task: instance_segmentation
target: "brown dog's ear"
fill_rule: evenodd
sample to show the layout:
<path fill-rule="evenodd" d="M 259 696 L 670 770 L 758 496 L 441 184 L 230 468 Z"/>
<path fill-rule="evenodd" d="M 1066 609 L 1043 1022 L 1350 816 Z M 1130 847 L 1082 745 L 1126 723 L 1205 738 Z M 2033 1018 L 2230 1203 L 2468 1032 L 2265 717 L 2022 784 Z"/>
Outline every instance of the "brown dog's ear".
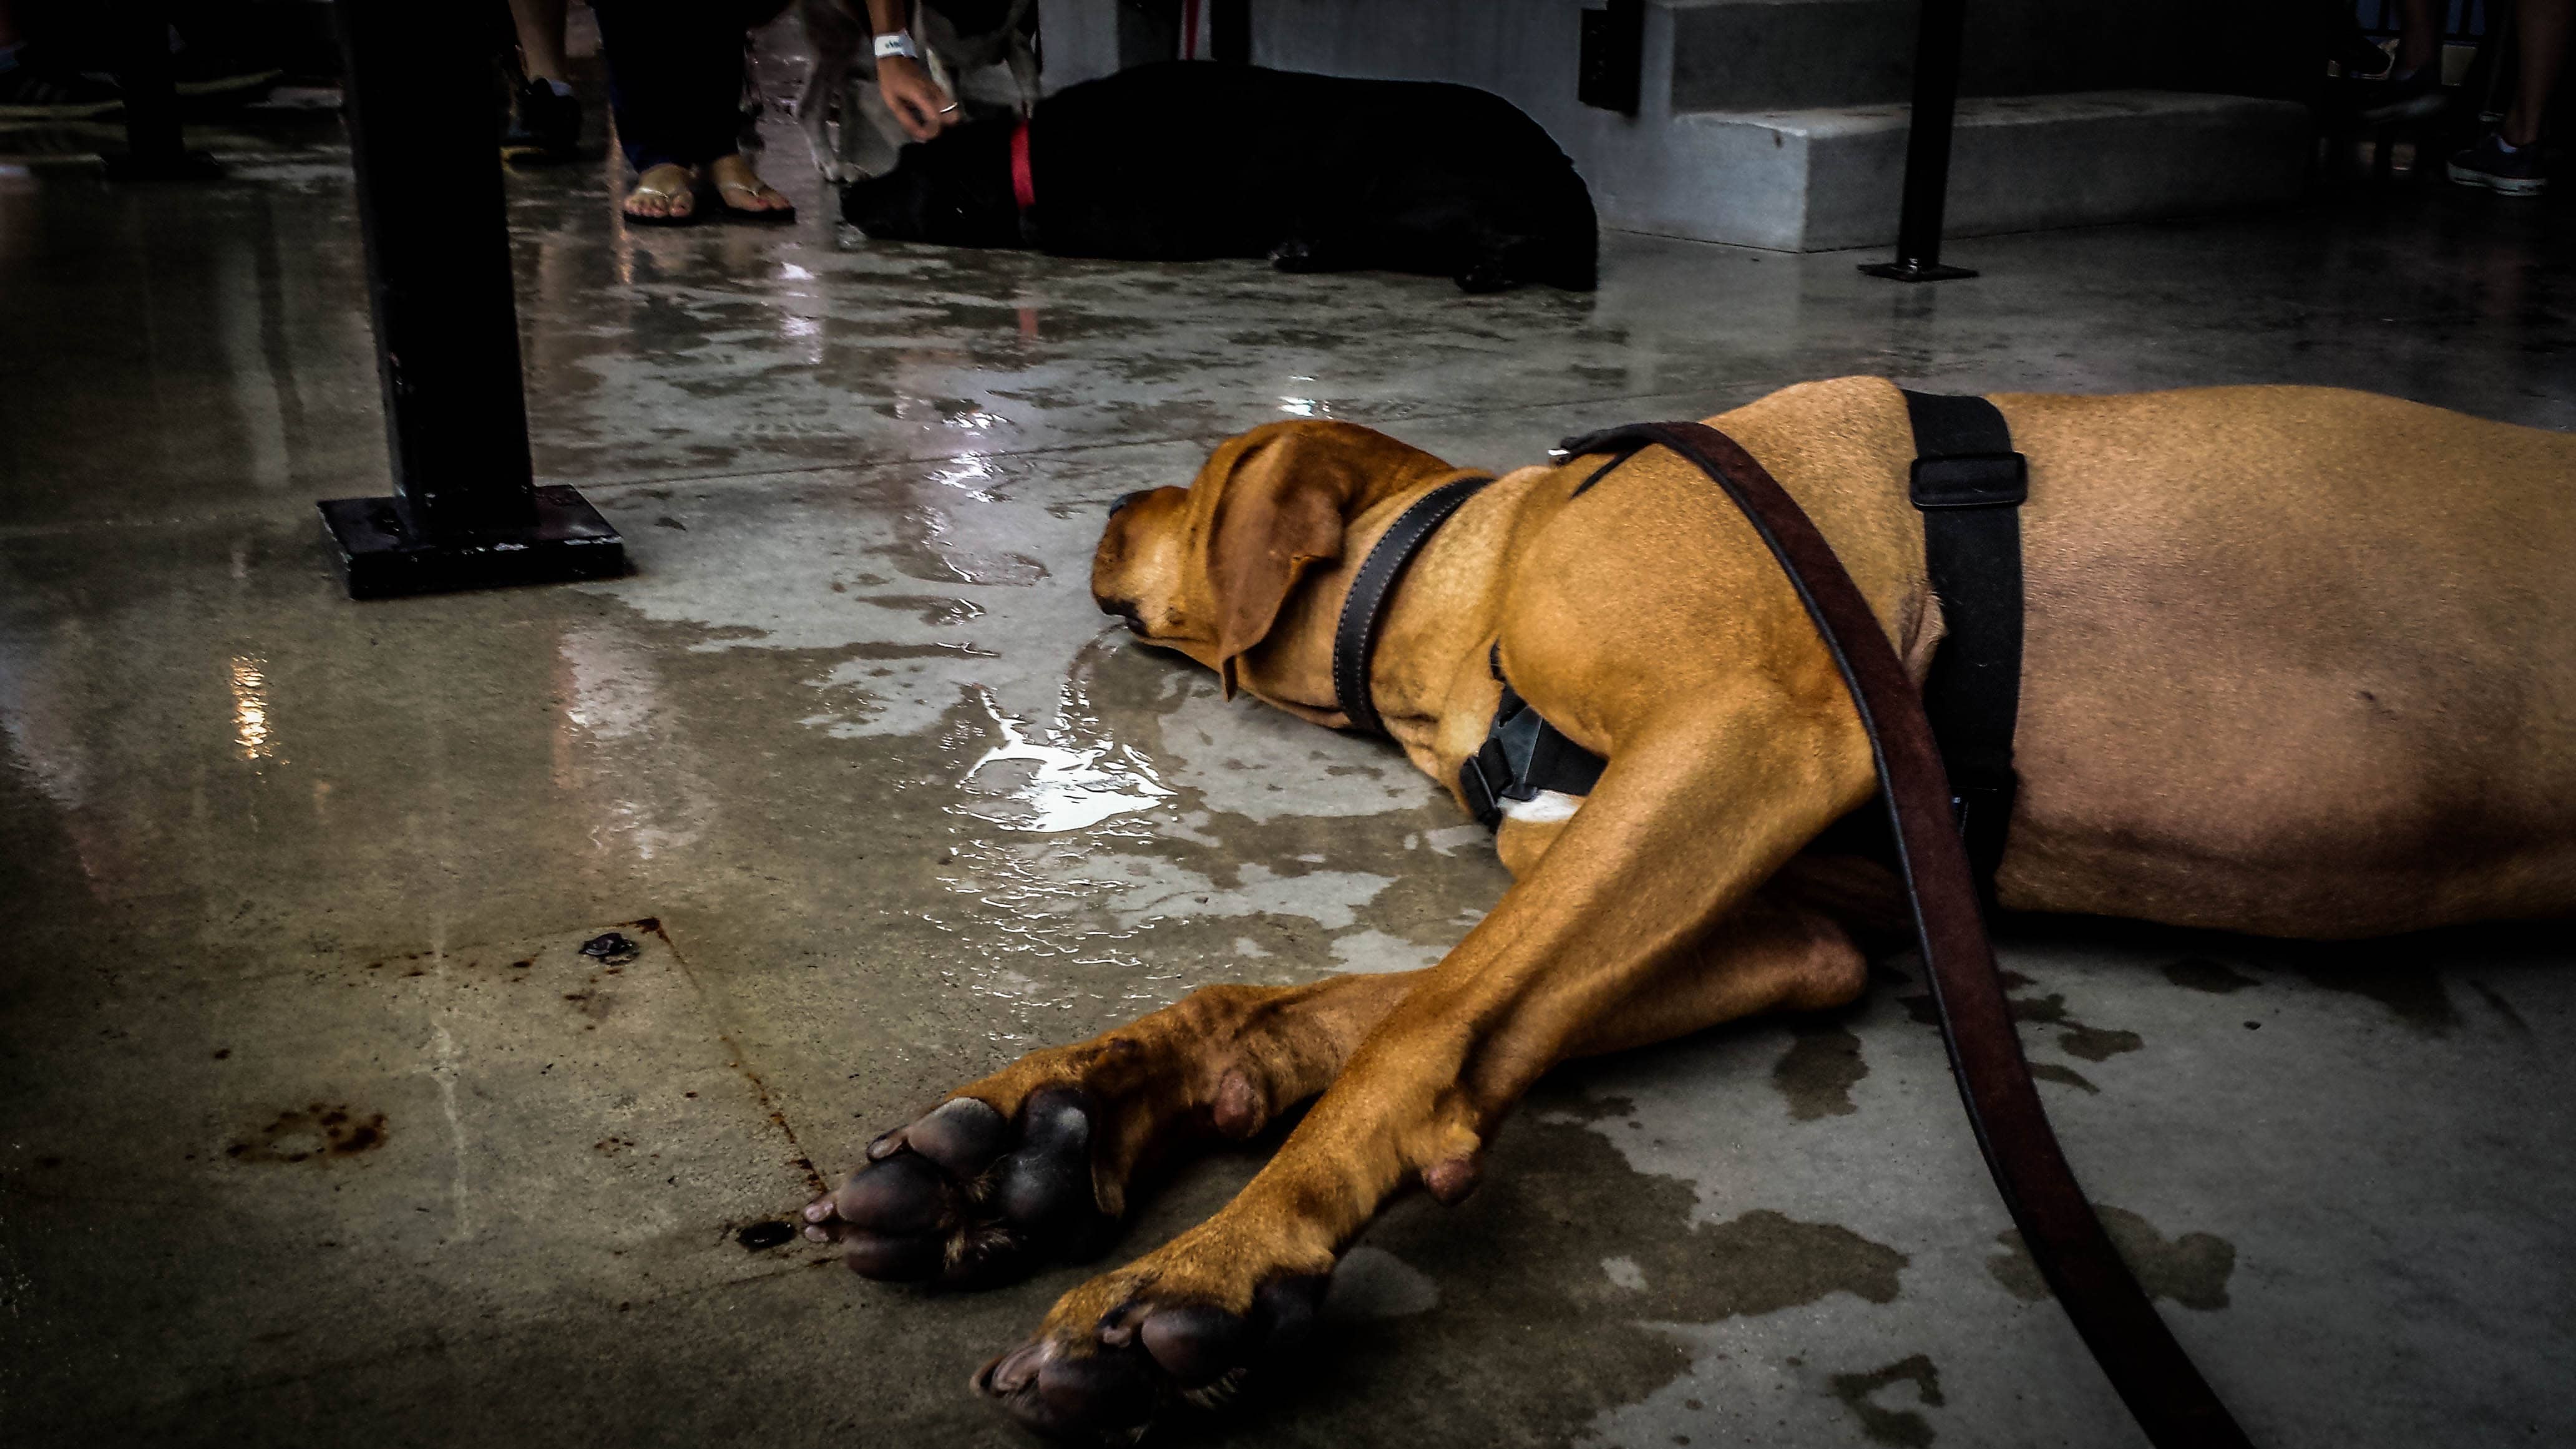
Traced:
<path fill-rule="evenodd" d="M 1311 564 L 1340 560 L 1347 523 L 1377 502 L 1402 493 L 1428 478 L 1457 472 L 1442 460 L 1371 430 L 1347 423 L 1316 420 L 1272 424 L 1235 438 L 1219 449 L 1191 491 L 1207 497 L 1200 536 L 1203 576 L 1213 597 L 1216 666 L 1226 698 L 1236 689 L 1236 658 L 1267 637 L 1289 595 Z"/>

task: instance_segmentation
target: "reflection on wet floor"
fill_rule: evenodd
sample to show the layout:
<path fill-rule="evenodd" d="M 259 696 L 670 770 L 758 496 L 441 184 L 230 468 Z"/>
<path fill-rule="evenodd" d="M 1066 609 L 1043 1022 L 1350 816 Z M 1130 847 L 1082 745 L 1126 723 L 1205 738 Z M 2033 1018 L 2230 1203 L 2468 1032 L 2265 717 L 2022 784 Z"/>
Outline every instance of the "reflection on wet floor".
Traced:
<path fill-rule="evenodd" d="M 1255 264 L 1123 265 L 873 244 L 832 223 L 795 139 L 774 123 L 767 167 L 806 214 L 793 229 L 626 230 L 607 163 L 509 179 L 534 445 L 548 480 L 579 483 L 630 539 L 637 575 L 582 587 L 351 606 L 333 584 L 309 504 L 379 485 L 385 458 L 344 155 L 329 128 L 206 133 L 233 179 L 207 188 L 115 190 L 44 154 L 0 168 L 0 897 L 13 951 L 0 1086 L 0 1237 L 18 1346 L 51 1368 L 0 1397 L 45 1439 L 158 1436 L 189 1442 L 804 1442 L 829 1433 L 943 1445 L 1012 1442 L 956 1385 L 1071 1280 L 934 1300 L 852 1286 L 760 1232 L 875 1132 L 1032 1046 L 1095 1033 L 1200 985 L 1414 968 L 1439 958 L 1504 889 L 1484 833 L 1394 751 L 1222 697 L 1205 670 L 1130 642 L 1087 596 L 1088 559 L 1112 499 L 1186 478 L 1222 435 L 1287 415 L 1353 418 L 1467 464 L 1510 466 L 1589 426 L 1708 413 L 1801 378 L 1869 370 L 1954 390 L 2133 388 L 2246 380 L 2361 384 L 2531 424 L 2576 427 L 2564 207 L 2410 191 L 2334 201 L 2294 214 L 1956 242 L 1977 283 L 1905 290 L 1857 277 L 1847 256 L 1791 257 L 1612 235 L 1602 292 L 1465 298 L 1437 278 L 1279 276 Z M 1503 1139 L 1495 1188 L 1454 1214 L 1400 1207 L 1340 1292 L 1353 1320 L 1312 1401 L 1251 1418 L 1229 1443 L 1495 1443 L 1846 1442 L 1869 1429 L 1957 1443 L 2094 1442 L 2118 1418 L 2054 1316 L 1993 1267 L 2002 1222 L 1959 1128 L 1938 1045 L 1894 981 L 1831 1022 L 1757 1026 L 1565 1073 Z M 2552 1180 L 2576 995 L 2559 946 L 2407 948 L 2351 990 L 2311 958 L 2252 943 L 2109 932 L 2018 945 L 2033 1053 L 2086 1181 L 2157 1251 L 2188 1252 L 2177 1320 L 2270 1445 L 2576 1435 L 2544 1385 L 2576 1336 Z M 615 977 L 566 955 L 570 932 L 654 917 L 669 937 Z M 1116 1252 L 1129 1253 L 1212 1207 L 1243 1162 L 1183 1176 Z M 330 1131 L 382 1115 L 380 1146 L 336 1153 Z M 389 1290 L 351 1252 L 397 1262 Z"/>
<path fill-rule="evenodd" d="M 957 808 L 967 814 L 1008 829 L 1047 834 L 1084 830 L 1118 815 L 1149 809 L 1173 794 L 1156 780 L 1152 764 L 1132 747 L 1101 738 L 1079 748 L 1031 742 L 1025 735 L 1026 722 L 1003 714 L 987 694 L 982 701 L 1003 742 L 990 747 L 967 771 L 960 788 L 994 798 L 990 809 L 971 803 Z M 1079 701 L 1070 700 L 1058 716 L 1057 734 L 1080 738 Z M 996 764 L 1004 767 L 988 777 L 984 772 Z M 997 784 L 994 776 L 1018 778 Z"/>

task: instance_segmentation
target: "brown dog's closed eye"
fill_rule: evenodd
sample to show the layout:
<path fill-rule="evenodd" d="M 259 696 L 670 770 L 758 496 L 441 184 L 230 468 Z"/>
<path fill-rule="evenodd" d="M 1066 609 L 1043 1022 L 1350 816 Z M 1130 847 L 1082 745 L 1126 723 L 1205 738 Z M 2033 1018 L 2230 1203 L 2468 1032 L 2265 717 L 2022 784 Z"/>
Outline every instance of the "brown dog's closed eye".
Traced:
<path fill-rule="evenodd" d="M 1457 471 L 1442 459 L 1363 427 L 1327 419 L 1273 423 L 1228 441 L 1210 457 L 1188 489 L 1148 489 L 1119 499 L 1094 561 L 1093 594 L 1104 612 L 1125 617 L 1138 636 L 1180 649 L 1217 671 L 1226 698 L 1237 690 L 1236 659 L 1270 635 L 1283 605 L 1311 565 L 1340 560 L 1348 521 L 1376 504 Z"/>

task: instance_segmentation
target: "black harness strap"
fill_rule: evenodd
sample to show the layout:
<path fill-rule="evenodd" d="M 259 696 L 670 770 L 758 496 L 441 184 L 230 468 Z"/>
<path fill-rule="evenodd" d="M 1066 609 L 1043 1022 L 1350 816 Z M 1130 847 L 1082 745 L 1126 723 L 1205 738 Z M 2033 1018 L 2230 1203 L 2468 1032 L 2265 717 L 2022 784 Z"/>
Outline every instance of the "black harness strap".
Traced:
<path fill-rule="evenodd" d="M 1500 828 L 1508 802 L 1534 801 L 1545 791 L 1587 796 L 1606 767 L 1606 761 L 1572 741 L 1527 704 L 1501 674 L 1498 642 L 1491 651 L 1489 667 L 1501 687 L 1499 703 L 1487 737 L 1476 753 L 1463 760 L 1458 775 L 1462 795 L 1473 816 L 1490 830 Z"/>
<path fill-rule="evenodd" d="M 1565 444 L 1566 453 L 1632 454 L 1648 446 L 1664 446 L 1710 478 L 1732 498 L 1783 570 L 1844 681 L 1872 748 L 1942 1032 L 1969 1117 L 1999 1192 L 2057 1299 L 2157 1449 L 2241 1449 L 2247 1441 L 2119 1257 L 2055 1140 L 2020 1046 L 1952 814 L 1951 793 L 1920 697 L 1866 599 L 1807 515 L 1757 460 L 1724 434 L 1698 423 L 1648 423 L 1597 433 Z"/>
<path fill-rule="evenodd" d="M 1337 623 L 1333 647 L 1332 680 L 1340 708 L 1354 729 L 1382 735 L 1387 733 L 1373 699 L 1372 668 L 1384 612 L 1397 584 L 1420 549 L 1457 509 L 1493 480 L 1488 475 L 1463 477 L 1434 488 L 1403 511 L 1370 551 L 1355 574 Z"/>
<path fill-rule="evenodd" d="M 1918 455 L 1912 466 L 1910 497 L 1923 516 L 1927 570 L 1946 628 L 1921 692 L 1951 783 L 1954 810 L 1981 897 L 1990 908 L 2018 784 L 2013 762 L 2025 612 L 2018 508 L 2027 498 L 2027 469 L 2000 411 L 1982 398 L 1904 392 Z"/>
<path fill-rule="evenodd" d="M 1905 392 L 1918 457 L 1911 469 L 1910 498 L 1924 517 L 1927 570 L 1943 611 L 1945 632 L 1921 693 L 1951 781 L 1953 810 L 1982 902 L 1991 908 L 2018 784 L 2013 764 L 2024 612 L 2018 509 L 2027 497 L 2026 468 L 1999 410 L 1982 398 Z M 1498 828 L 1508 802 L 1531 801 L 1546 791 L 1586 795 L 1605 766 L 1601 758 L 1575 744 L 1521 699 L 1502 675 L 1497 661 L 1494 675 L 1504 688 L 1487 739 L 1460 767 L 1460 788 L 1472 814 L 1489 828 Z M 1856 818 L 1837 827 L 1836 843 L 1884 857 L 1888 846 L 1879 822 Z M 1607 457 L 1571 493 L 1579 497 L 1625 457 Z"/>

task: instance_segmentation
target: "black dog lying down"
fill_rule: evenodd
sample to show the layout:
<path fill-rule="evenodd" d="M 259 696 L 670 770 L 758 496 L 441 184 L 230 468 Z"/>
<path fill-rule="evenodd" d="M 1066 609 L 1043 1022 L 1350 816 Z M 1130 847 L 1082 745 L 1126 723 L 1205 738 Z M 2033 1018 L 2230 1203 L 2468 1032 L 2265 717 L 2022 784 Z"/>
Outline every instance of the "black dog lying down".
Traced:
<path fill-rule="evenodd" d="M 1027 122 L 1004 118 L 966 122 L 928 143 L 904 146 L 893 172 L 849 187 L 842 213 L 871 237 L 970 246 L 1030 246 L 1061 255 L 1161 261 L 1266 255 L 1286 272 L 1378 268 L 1451 276 L 1468 292 L 1496 291 L 1532 281 L 1583 291 L 1595 286 L 1596 224 L 1587 186 L 1541 127 L 1504 99 L 1463 85 L 1336 78 L 1203 61 L 1150 64 L 1070 87 L 1040 102 Z"/>

